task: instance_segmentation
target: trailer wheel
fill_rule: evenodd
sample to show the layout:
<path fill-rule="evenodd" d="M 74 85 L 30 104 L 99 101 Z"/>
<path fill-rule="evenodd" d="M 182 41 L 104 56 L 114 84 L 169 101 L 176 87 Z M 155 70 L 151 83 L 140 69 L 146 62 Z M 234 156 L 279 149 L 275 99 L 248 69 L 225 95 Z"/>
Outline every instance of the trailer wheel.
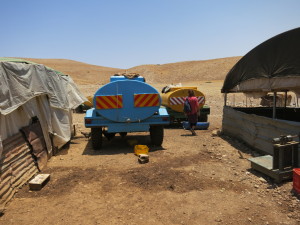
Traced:
<path fill-rule="evenodd" d="M 156 145 L 157 146 L 161 146 L 163 141 L 164 131 L 164 127 L 160 125 L 161 126 L 150 126 L 150 135 L 152 144 Z"/>
<path fill-rule="evenodd" d="M 91 128 L 91 135 L 92 145 L 94 150 L 98 150 L 101 149 L 102 145 L 102 128 Z"/>
<path fill-rule="evenodd" d="M 109 133 L 105 132 L 103 133 L 105 137 L 109 140 L 113 139 L 115 137 L 116 133 Z"/>

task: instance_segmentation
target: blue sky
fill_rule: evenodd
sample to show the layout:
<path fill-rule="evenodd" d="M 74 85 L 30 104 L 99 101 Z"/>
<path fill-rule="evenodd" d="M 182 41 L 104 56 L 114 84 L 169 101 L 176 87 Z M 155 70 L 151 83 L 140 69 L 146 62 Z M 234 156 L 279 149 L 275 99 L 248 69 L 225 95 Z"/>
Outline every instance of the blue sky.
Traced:
<path fill-rule="evenodd" d="M 16 0 L 12 1 L 0 0 L 1 10 L 0 16 L 2 27 L 0 35 L 0 57 L 17 57 L 69 59 L 91 64 L 125 69 L 144 64 L 161 64 L 194 60 L 203 60 L 244 55 L 253 48 L 264 41 L 278 34 L 300 26 L 300 0 L 177 0 L 39 0 Z"/>

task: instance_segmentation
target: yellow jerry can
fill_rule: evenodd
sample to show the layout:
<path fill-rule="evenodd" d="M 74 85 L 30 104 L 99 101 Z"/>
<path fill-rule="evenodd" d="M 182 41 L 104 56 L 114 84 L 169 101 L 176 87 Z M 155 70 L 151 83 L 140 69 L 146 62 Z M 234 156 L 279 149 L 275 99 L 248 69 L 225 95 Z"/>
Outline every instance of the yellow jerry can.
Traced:
<path fill-rule="evenodd" d="M 149 149 L 146 145 L 135 145 L 134 150 L 135 155 L 145 154 L 148 155 Z"/>

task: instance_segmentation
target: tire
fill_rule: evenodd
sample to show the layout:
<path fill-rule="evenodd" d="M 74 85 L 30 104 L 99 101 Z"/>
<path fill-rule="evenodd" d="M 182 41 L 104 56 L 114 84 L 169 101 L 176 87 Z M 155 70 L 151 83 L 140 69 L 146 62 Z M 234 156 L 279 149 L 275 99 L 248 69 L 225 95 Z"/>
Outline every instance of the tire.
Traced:
<path fill-rule="evenodd" d="M 206 114 L 202 115 L 201 114 L 198 118 L 198 121 L 201 122 L 207 122 L 208 120 L 208 115 Z"/>
<path fill-rule="evenodd" d="M 91 128 L 91 136 L 92 146 L 94 150 L 98 150 L 101 149 L 102 145 L 102 128 Z"/>
<path fill-rule="evenodd" d="M 115 137 L 116 133 L 110 133 L 104 132 L 106 133 L 103 133 L 105 137 L 109 140 L 113 139 Z"/>
<path fill-rule="evenodd" d="M 164 132 L 164 127 L 161 125 L 157 126 L 150 126 L 150 132 L 151 142 L 152 144 L 157 146 L 161 146 L 163 142 Z"/>
<path fill-rule="evenodd" d="M 127 132 L 121 132 L 119 133 L 122 138 L 124 138 L 127 134 Z"/>

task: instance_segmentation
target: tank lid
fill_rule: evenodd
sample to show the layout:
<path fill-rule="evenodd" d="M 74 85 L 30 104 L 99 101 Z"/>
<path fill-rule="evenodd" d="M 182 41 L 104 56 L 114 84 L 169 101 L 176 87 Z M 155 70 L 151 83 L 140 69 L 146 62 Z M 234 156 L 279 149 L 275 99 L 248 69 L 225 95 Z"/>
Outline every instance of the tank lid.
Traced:
<path fill-rule="evenodd" d="M 138 73 L 120 73 L 116 74 L 112 76 L 111 75 L 110 82 L 122 80 L 134 80 L 138 81 L 145 82 L 145 81 L 144 77 L 140 76 Z"/>

